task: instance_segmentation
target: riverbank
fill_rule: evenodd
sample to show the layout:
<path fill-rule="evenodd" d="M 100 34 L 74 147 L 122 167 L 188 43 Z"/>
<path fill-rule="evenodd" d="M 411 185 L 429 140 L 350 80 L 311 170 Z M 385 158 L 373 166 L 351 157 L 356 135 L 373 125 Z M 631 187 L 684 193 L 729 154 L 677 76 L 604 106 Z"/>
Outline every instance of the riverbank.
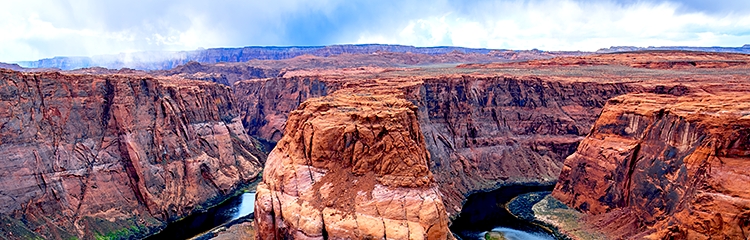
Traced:
<path fill-rule="evenodd" d="M 254 219 L 254 214 L 253 213 L 226 223 L 212 229 L 211 230 L 193 238 L 190 240 L 214 240 L 247 239 L 254 239 L 255 235 L 256 235 Z"/>
<path fill-rule="evenodd" d="M 178 221 L 172 222 L 168 226 L 158 233 L 150 236 L 145 239 L 190 239 L 211 231 L 216 228 L 233 223 L 238 223 L 247 221 L 241 218 L 247 218 L 252 219 L 253 208 L 255 196 L 255 192 L 247 192 L 231 198 L 219 205 L 208 209 L 202 212 L 193 214 Z"/>
<path fill-rule="evenodd" d="M 450 226 L 452 232 L 462 239 L 482 239 L 502 236 L 506 239 L 556 239 L 554 233 L 547 229 L 539 225 L 524 220 L 517 217 L 511 213 L 507 206 L 513 199 L 520 195 L 533 192 L 550 192 L 555 185 L 523 184 L 516 184 L 504 186 L 489 192 L 483 192 L 471 194 L 467 199 L 463 206 L 462 210 Z"/>
<path fill-rule="evenodd" d="M 546 194 L 540 193 L 531 193 L 520 195 L 509 202 L 509 211 L 519 218 L 534 224 L 542 226 L 548 229 L 554 233 L 556 238 L 561 239 L 590 240 L 607 239 L 604 234 L 592 228 L 585 224 L 584 214 L 569 208 L 546 192 Z"/>
<path fill-rule="evenodd" d="M 212 239 L 210 233 L 222 228 L 229 228 L 235 225 L 239 225 L 247 222 L 251 222 L 253 218 L 255 194 L 255 190 L 261 178 L 258 179 L 237 190 L 231 195 L 220 202 L 211 206 L 195 212 L 183 218 L 168 224 L 166 228 L 162 229 L 158 232 L 149 236 L 144 239 Z"/>
<path fill-rule="evenodd" d="M 559 229 L 555 226 L 539 220 L 535 217 L 535 213 L 532 207 L 541 201 L 551 194 L 551 191 L 544 191 L 542 192 L 533 192 L 521 194 L 511 199 L 506 205 L 506 209 L 517 218 L 538 226 L 551 233 L 557 239 L 571 240 L 571 238 L 567 235 L 559 231 Z"/>

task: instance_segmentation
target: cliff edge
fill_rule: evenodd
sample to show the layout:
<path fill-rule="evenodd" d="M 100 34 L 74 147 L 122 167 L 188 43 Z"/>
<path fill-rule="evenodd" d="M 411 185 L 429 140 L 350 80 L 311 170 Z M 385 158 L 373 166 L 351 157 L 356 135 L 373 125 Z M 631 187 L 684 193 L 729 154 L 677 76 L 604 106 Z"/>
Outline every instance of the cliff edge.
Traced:
<path fill-rule="evenodd" d="M 598 226 L 614 238 L 705 239 L 711 238 L 744 239 L 750 235 L 750 179 L 750 118 L 750 96 L 742 92 L 736 93 L 723 93 L 677 96 L 666 94 L 630 94 L 610 99 L 591 132 L 581 143 L 575 153 L 567 158 L 553 196 L 568 205 L 599 219 Z"/>

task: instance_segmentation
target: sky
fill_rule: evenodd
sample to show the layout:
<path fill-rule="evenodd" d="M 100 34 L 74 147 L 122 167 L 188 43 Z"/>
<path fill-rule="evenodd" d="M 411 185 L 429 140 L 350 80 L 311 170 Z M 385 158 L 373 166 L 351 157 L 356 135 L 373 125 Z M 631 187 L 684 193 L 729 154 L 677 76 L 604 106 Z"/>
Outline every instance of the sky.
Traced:
<path fill-rule="evenodd" d="M 263 46 L 317 46 L 321 45 L 375 43 L 421 46 L 454 46 L 502 49 L 578 50 L 591 51 L 612 46 L 740 46 L 750 43 L 750 0 L 709 1 L 705 0 L 618 0 L 604 1 L 582 0 L 479 0 L 469 1 L 447 0 L 241 0 L 208 1 L 202 0 L 63 0 L 53 1 L 31 0 L 0 0 L 0 63 L 64 56 L 86 56 L 141 51 L 170 51 L 222 47 Z"/>

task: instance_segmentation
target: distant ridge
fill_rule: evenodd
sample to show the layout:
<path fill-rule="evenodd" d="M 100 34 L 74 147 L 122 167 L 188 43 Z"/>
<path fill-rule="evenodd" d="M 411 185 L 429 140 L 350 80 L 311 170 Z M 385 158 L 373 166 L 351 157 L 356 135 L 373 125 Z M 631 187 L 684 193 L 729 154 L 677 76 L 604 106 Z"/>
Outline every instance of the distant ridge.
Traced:
<path fill-rule="evenodd" d="M 419 47 L 399 45 L 371 44 L 361 44 L 359 45 L 304 46 L 274 47 L 264 47 L 254 46 L 238 48 L 217 48 L 189 51 L 179 51 L 175 52 L 163 51 L 125 53 L 110 55 L 99 55 L 91 57 L 57 57 L 31 61 L 17 62 L 20 66 L 28 68 L 56 68 L 64 70 L 69 70 L 92 67 L 101 67 L 113 69 L 128 68 L 143 70 L 160 70 L 169 69 L 193 61 L 203 63 L 234 62 L 243 62 L 251 60 L 279 60 L 288 59 L 303 55 L 309 55 L 323 57 L 342 54 L 370 54 L 378 52 L 413 53 L 433 55 L 447 54 L 455 51 L 465 53 L 487 54 L 496 50 L 480 48 L 470 48 L 445 46 L 437 47 Z"/>
<path fill-rule="evenodd" d="M 12 64 L 4 63 L 0 62 L 0 68 L 10 69 L 11 70 L 18 71 L 22 71 L 25 69 L 23 68 L 17 64 Z"/>
<path fill-rule="evenodd" d="M 698 47 L 678 46 L 646 47 L 621 46 L 617 46 L 608 48 L 599 49 L 594 53 L 609 53 L 624 52 L 637 51 L 660 50 L 673 50 L 690 51 L 713 52 L 738 53 L 750 54 L 750 44 L 746 44 L 741 47 Z"/>
<path fill-rule="evenodd" d="M 570 53 L 575 55 L 589 54 L 593 52 L 547 52 L 534 49 L 534 50 L 515 51 L 498 49 L 454 47 L 450 46 L 426 47 L 418 47 L 402 45 L 376 44 L 357 44 L 355 45 L 304 46 L 252 46 L 237 48 L 216 48 L 187 51 L 156 51 L 100 55 L 89 57 L 58 57 L 42 59 L 34 61 L 23 61 L 16 64 L 5 66 L 9 68 L 19 66 L 25 68 L 37 68 L 71 70 L 94 67 L 100 67 L 112 69 L 128 68 L 142 70 L 168 70 L 192 61 L 206 64 L 224 62 L 244 62 L 252 60 L 280 60 L 289 59 L 304 55 L 323 57 L 344 54 L 373 54 L 378 52 L 409 53 L 432 55 L 449 54 L 455 52 L 467 54 L 481 54 L 485 55 L 500 52 L 523 52 L 548 53 Z M 685 47 L 681 46 L 667 47 L 643 47 L 621 46 L 600 49 L 594 53 L 609 53 L 650 50 L 677 50 L 694 51 L 739 53 L 750 54 L 750 43 L 740 47 Z"/>

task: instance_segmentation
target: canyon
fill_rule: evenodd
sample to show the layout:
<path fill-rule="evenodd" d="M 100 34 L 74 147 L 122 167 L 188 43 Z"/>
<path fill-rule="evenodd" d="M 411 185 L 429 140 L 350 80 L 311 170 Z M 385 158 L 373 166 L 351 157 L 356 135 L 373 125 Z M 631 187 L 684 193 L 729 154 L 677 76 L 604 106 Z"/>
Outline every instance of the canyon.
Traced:
<path fill-rule="evenodd" d="M 575 54 L 472 62 L 471 53 L 416 54 L 412 53 L 343 54 L 326 56 L 301 55 L 283 60 L 256 60 L 234 63 L 188 63 L 165 71 L 91 68 L 64 72 L 19 72 L 3 70 L 0 146 L 6 168 L 0 188 L 5 203 L 0 213 L 19 233 L 51 238 L 86 237 L 119 230 L 111 226 L 143 226 L 136 236 L 159 230 L 167 223 L 226 198 L 263 173 L 257 191 L 254 230 L 258 239 L 396 238 L 453 239 L 449 227 L 469 195 L 513 185 L 558 183 L 551 196 L 587 216 L 582 223 L 613 238 L 655 238 L 702 239 L 712 236 L 743 237 L 747 229 L 748 194 L 742 187 L 749 174 L 742 161 L 748 157 L 748 105 L 750 56 L 742 54 L 675 51 L 644 51 L 608 54 Z M 50 219 L 53 210 L 62 214 Z"/>
<path fill-rule="evenodd" d="M 564 188 L 569 195 L 594 201 L 606 201 L 588 191 L 608 191 L 606 185 L 596 182 L 602 180 L 624 185 L 627 179 L 593 175 L 589 171 L 569 173 L 572 163 L 583 161 L 590 165 L 602 164 L 602 160 L 576 160 L 577 151 L 608 151 L 605 143 L 587 145 L 598 134 L 595 122 L 603 120 L 599 115 L 606 103 L 616 102 L 619 96 L 635 94 L 652 94 L 642 96 L 665 96 L 682 97 L 675 101 L 701 100 L 724 95 L 742 96 L 748 92 L 746 55 L 684 52 L 657 52 L 586 56 L 511 63 L 461 65 L 451 69 L 426 69 L 407 71 L 389 69 L 365 68 L 336 71 L 304 71 L 288 72 L 282 77 L 236 82 L 235 88 L 243 103 L 251 105 L 240 107 L 249 110 L 245 117 L 252 134 L 271 142 L 283 139 L 288 114 L 309 98 L 324 96 L 354 89 L 367 92 L 377 92 L 386 89 L 396 90 L 417 107 L 420 124 L 430 158 L 429 166 L 439 187 L 448 215 L 455 217 L 467 195 L 477 191 L 487 191 L 503 185 L 525 183 L 549 183 L 557 181 L 559 171 L 563 174 L 553 195 L 584 213 L 599 214 L 617 210 L 613 207 L 603 210 L 589 211 L 593 203 L 580 204 L 569 200 L 559 190 Z M 624 233 L 610 231 L 611 237 L 643 237 L 650 229 L 675 228 L 663 222 L 659 223 L 641 218 L 641 213 L 635 213 L 637 226 Z M 635 199 L 648 207 L 644 210 L 665 219 L 669 212 L 653 212 L 664 207 L 648 205 L 659 195 L 646 195 Z M 660 177 L 660 184 L 649 183 L 651 191 L 677 194 L 663 189 L 669 185 L 681 185 Z M 744 114 L 744 109 L 731 108 L 725 103 L 713 107 L 735 114 Z M 708 109 L 695 105 L 691 113 L 700 114 Z M 610 156 L 626 156 L 626 153 L 601 156 L 611 161 Z M 602 175 L 611 174 L 616 169 L 604 169 Z M 664 135 L 655 134 L 655 141 L 671 141 L 658 138 Z M 730 213 L 725 222 L 736 221 Z M 723 98 L 717 97 L 714 102 L 721 103 Z M 740 125 L 725 130 L 744 128 Z M 615 220 L 609 227 L 619 226 Z M 732 138 L 741 141 L 742 135 Z M 681 221 L 690 221 L 690 216 Z M 716 210 L 705 210 L 713 214 Z"/>

